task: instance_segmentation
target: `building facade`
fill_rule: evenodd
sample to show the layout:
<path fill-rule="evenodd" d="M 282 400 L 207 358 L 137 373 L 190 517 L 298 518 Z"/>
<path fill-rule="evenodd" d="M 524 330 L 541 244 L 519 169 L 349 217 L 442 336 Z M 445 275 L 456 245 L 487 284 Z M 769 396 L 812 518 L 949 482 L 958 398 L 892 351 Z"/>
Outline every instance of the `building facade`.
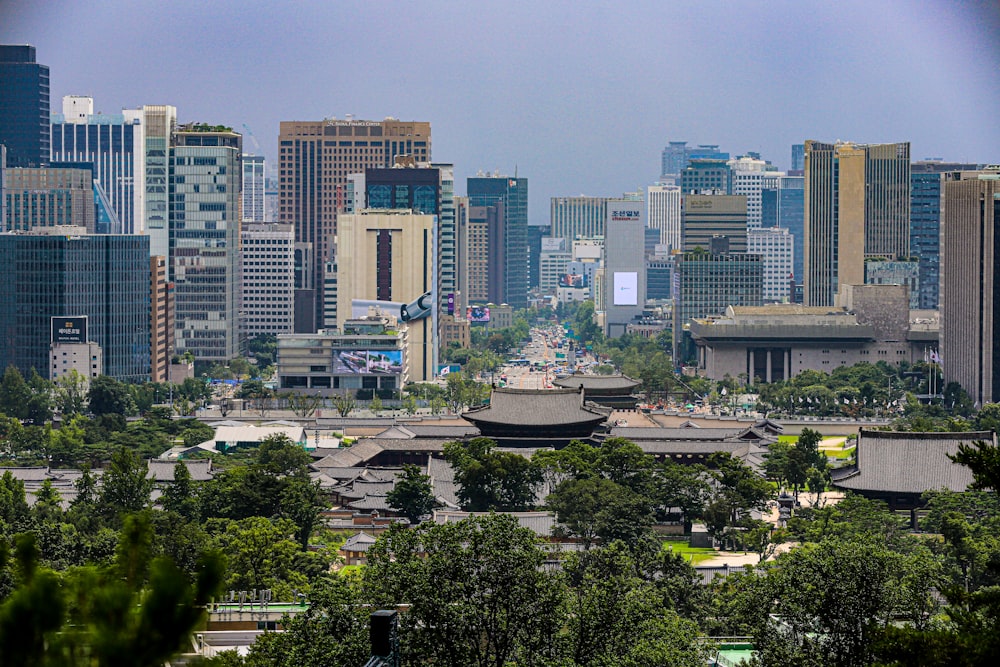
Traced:
<path fill-rule="evenodd" d="M 761 255 L 763 268 L 762 299 L 768 303 L 776 303 L 789 302 L 791 298 L 791 285 L 793 281 L 794 249 L 793 238 L 787 229 L 778 227 L 748 230 L 747 243 L 747 253 Z"/>
<path fill-rule="evenodd" d="M 412 304 L 425 294 L 431 294 L 429 303 L 434 304 L 436 275 L 436 239 L 437 221 L 435 216 L 412 213 L 408 210 L 373 210 L 340 215 L 336 263 L 337 315 L 338 329 L 353 316 L 352 301 Z M 434 379 L 437 360 L 437 336 L 438 308 L 431 306 L 423 317 L 399 318 L 407 325 L 410 371 L 415 381 L 428 381 Z"/>
<path fill-rule="evenodd" d="M 266 213 L 265 196 L 266 162 L 264 156 L 245 153 L 242 157 L 242 223 L 262 223 L 268 220 Z"/>
<path fill-rule="evenodd" d="M 746 210 L 747 200 L 745 196 L 727 195 L 689 195 L 685 196 L 682 217 L 682 248 L 685 253 L 693 252 L 698 248 L 709 251 L 713 238 L 724 237 L 728 240 L 728 252 L 738 253 L 747 252 L 747 217 Z"/>
<path fill-rule="evenodd" d="M 169 162 L 169 254 L 175 293 L 175 346 L 179 354 L 189 351 L 200 361 L 227 361 L 239 355 L 239 327 L 240 287 L 239 243 L 242 136 L 229 130 L 201 129 L 209 126 L 189 126 L 182 131 L 175 132 L 171 142 Z"/>
<path fill-rule="evenodd" d="M 499 244 L 491 243 L 491 255 L 498 249 L 502 260 L 496 270 L 500 277 L 500 298 L 491 300 L 508 303 L 515 309 L 527 308 L 528 274 L 528 179 L 495 175 L 471 177 L 467 179 L 467 193 L 470 207 L 490 207 L 499 203 L 503 205 L 502 229 L 491 234 L 491 241 Z M 489 272 L 495 273 L 492 265 Z M 502 240 L 497 237 L 502 235 Z"/>
<path fill-rule="evenodd" d="M 605 279 L 604 312 L 605 334 L 610 337 L 618 337 L 624 334 L 629 323 L 642 314 L 646 296 L 645 243 L 645 206 L 643 202 L 609 201 L 607 205 L 607 216 L 605 226 L 604 261 Z"/>
<path fill-rule="evenodd" d="M 684 195 L 697 194 L 711 194 L 728 195 L 732 194 L 732 173 L 727 159 L 706 159 L 699 158 L 690 160 L 687 167 L 680 173 L 680 186 Z"/>
<path fill-rule="evenodd" d="M 169 263 L 166 257 L 154 256 L 149 258 L 150 268 L 150 339 L 151 381 L 161 383 L 170 381 L 170 365 L 174 348 L 174 302 L 173 285 L 169 280 Z"/>
<path fill-rule="evenodd" d="M 806 305 L 833 305 L 841 285 L 859 285 L 864 283 L 865 259 L 876 257 L 893 260 L 909 258 L 910 178 L 910 143 L 860 145 L 851 143 L 826 144 L 810 140 L 805 142 L 804 221 L 805 246 L 804 287 Z"/>
<path fill-rule="evenodd" d="M 944 174 L 948 172 L 975 171 L 978 165 L 968 164 L 946 163 L 940 160 L 916 161 L 911 166 L 910 235 L 910 250 L 919 263 L 919 309 L 937 309 L 939 305 L 940 268 L 941 206 L 943 191 Z"/>
<path fill-rule="evenodd" d="M 956 382 L 962 386 L 978 407 L 1000 399 L 1000 328 L 997 324 L 1000 313 L 1000 183 L 1000 172 L 960 172 L 950 175 L 944 184 L 944 209 L 941 256 L 941 356 L 945 383 Z"/>
<path fill-rule="evenodd" d="M 84 227 L 88 233 L 96 233 L 96 213 L 92 172 L 88 169 L 43 167 L 39 168 L 15 168 L 5 170 L 6 219 L 2 231 L 25 231 L 43 227 L 68 226 Z"/>
<path fill-rule="evenodd" d="M 93 114 L 93 98 L 82 96 L 68 96 L 63 98 L 62 114 L 52 114 L 51 127 L 51 158 L 53 162 L 84 162 L 93 164 L 93 177 L 107 199 L 122 227 L 116 233 L 141 233 L 145 190 L 145 141 L 141 110 L 125 110 L 120 114 Z"/>
<path fill-rule="evenodd" d="M 89 324 L 87 340 L 97 343 L 103 351 L 103 374 L 125 382 L 145 382 L 151 378 L 150 346 L 151 342 L 150 270 L 148 238 L 136 235 L 90 235 L 81 227 L 49 228 L 0 234 L 0 261 L 7 271 L 7 288 L 0 291 L 0 366 L 14 365 L 26 375 L 33 369 L 45 375 L 50 367 L 50 327 L 52 317 L 86 316 Z"/>
<path fill-rule="evenodd" d="M 312 299 L 312 322 L 300 318 L 302 326 L 311 325 L 311 332 L 324 325 L 324 270 L 326 263 L 332 259 L 332 242 L 338 231 L 337 214 L 344 212 L 349 175 L 362 173 L 368 168 L 392 168 L 397 156 L 411 156 L 415 162 L 431 162 L 431 127 L 429 122 L 400 121 L 391 117 L 380 121 L 335 118 L 318 121 L 281 121 L 279 136 L 279 189 L 278 222 L 295 225 L 297 242 L 312 244 L 311 262 L 304 275 L 309 279 L 298 288 Z"/>
<path fill-rule="evenodd" d="M 242 335 L 249 339 L 262 335 L 276 335 L 294 332 L 294 230 L 292 226 L 275 223 L 244 223 L 241 232 L 241 284 L 242 294 L 241 321 L 243 325 Z"/>
<path fill-rule="evenodd" d="M 692 159 L 707 159 L 726 160 L 730 157 L 728 153 L 719 151 L 718 145 L 706 145 L 688 146 L 686 141 L 670 141 L 661 153 L 661 179 L 664 183 L 679 184 L 679 177 Z"/>
<path fill-rule="evenodd" d="M 682 211 L 681 198 L 681 187 L 674 185 L 655 185 L 647 187 L 647 226 L 659 230 L 660 236 L 659 243 L 667 246 L 669 252 L 680 251 L 682 246 L 681 239 Z"/>
<path fill-rule="evenodd" d="M 577 237 L 586 237 L 603 236 L 605 223 L 607 202 L 617 198 L 610 197 L 577 196 L 579 197 L 553 197 L 550 201 L 550 237 L 557 237 L 565 239 L 568 247 Z"/>
<path fill-rule="evenodd" d="M 49 67 L 36 62 L 36 48 L 29 45 L 0 45 L 0 143 L 7 147 L 7 165 L 11 167 L 42 167 L 48 164 L 50 157 L 50 137 L 49 118 L 50 110 L 49 87 Z"/>

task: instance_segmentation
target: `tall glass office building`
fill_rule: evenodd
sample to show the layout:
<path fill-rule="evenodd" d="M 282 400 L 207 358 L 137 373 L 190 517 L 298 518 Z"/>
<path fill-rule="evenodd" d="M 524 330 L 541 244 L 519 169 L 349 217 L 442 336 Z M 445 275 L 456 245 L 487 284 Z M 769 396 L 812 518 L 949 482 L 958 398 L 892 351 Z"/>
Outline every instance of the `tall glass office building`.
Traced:
<path fill-rule="evenodd" d="M 30 232 L 0 234 L 0 263 L 7 273 L 6 288 L 0 291 L 0 367 L 13 365 L 26 374 L 34 369 L 47 378 L 49 367 L 50 317 L 88 316 L 89 340 L 101 345 L 104 362 L 103 374 L 127 382 L 142 382 L 150 380 L 150 279 L 149 238 L 138 235 L 95 235 L 67 233 L 67 228 L 57 229 L 46 228 Z"/>
<path fill-rule="evenodd" d="M 169 239 L 172 277 L 175 287 L 175 344 L 177 353 L 191 351 L 197 360 L 226 361 L 239 355 L 239 244 L 242 135 L 229 131 L 202 131 L 196 125 L 173 134 L 169 165 Z"/>
<path fill-rule="evenodd" d="M 49 67 L 36 62 L 36 47 L 28 45 L 0 45 L 0 144 L 7 146 L 7 167 L 40 167 L 48 164 L 50 151 L 49 118 L 50 109 L 49 90 Z"/>
<path fill-rule="evenodd" d="M 470 207 L 480 206 L 487 207 L 502 203 L 504 212 L 502 234 L 503 244 L 501 268 L 502 300 L 516 309 L 527 308 L 528 268 L 528 187 L 527 178 L 515 178 L 504 176 L 467 178 L 467 193 Z"/>
<path fill-rule="evenodd" d="M 93 164 L 94 179 L 102 190 L 121 225 L 120 233 L 141 233 L 145 187 L 145 144 L 140 110 L 126 111 L 120 114 L 96 114 L 88 113 L 75 117 L 67 114 L 64 102 L 64 113 L 52 114 L 51 133 L 51 159 L 55 162 L 84 162 Z"/>

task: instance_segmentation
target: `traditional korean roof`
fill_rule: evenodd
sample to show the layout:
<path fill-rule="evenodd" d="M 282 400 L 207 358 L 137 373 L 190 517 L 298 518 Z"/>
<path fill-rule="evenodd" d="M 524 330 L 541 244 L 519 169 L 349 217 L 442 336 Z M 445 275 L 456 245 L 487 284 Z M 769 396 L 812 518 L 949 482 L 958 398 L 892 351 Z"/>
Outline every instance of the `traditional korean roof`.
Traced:
<path fill-rule="evenodd" d="M 470 424 L 443 424 L 430 422 L 426 423 L 419 423 L 410 422 L 400 425 L 396 425 L 379 433 L 374 437 L 386 439 L 440 438 L 449 438 L 455 440 L 468 436 L 479 435 L 479 430 Z"/>
<path fill-rule="evenodd" d="M 966 490 L 973 481 L 973 474 L 969 468 L 951 461 L 947 456 L 957 454 L 959 444 L 982 440 L 996 444 L 996 435 L 992 432 L 955 432 L 949 433 L 929 432 L 894 432 L 861 430 L 857 446 L 858 464 L 832 471 L 833 485 L 847 490 L 907 494 L 921 494 L 927 490 L 946 489 L 958 492 Z"/>
<path fill-rule="evenodd" d="M 212 463 L 210 459 L 169 461 L 152 459 L 147 462 L 148 470 L 147 477 L 159 482 L 174 482 L 175 466 L 179 463 L 186 466 L 193 481 L 206 481 L 213 478 Z"/>
<path fill-rule="evenodd" d="M 623 389 L 625 394 L 639 386 L 639 382 L 624 375 L 604 375 L 576 373 L 571 375 L 560 377 L 551 383 L 557 387 L 576 389 L 582 387 L 589 394 L 599 394 L 603 392 L 609 392 L 620 393 Z"/>
<path fill-rule="evenodd" d="M 608 415 L 594 406 L 585 404 L 583 389 L 556 389 L 548 390 L 493 388 L 489 406 L 473 409 L 463 413 L 463 417 L 474 424 L 484 436 L 510 437 L 514 436 L 535 437 L 583 437 L 591 435 L 598 425 L 604 422 Z"/>
<path fill-rule="evenodd" d="M 545 511 L 533 511 L 529 512 L 506 512 L 517 520 L 520 527 L 529 528 L 537 535 L 541 537 L 551 537 L 553 528 L 557 523 L 555 515 Z M 433 522 L 440 524 L 457 523 L 470 517 L 488 515 L 488 512 L 469 512 L 450 510 L 436 510 L 433 515 Z"/>
<path fill-rule="evenodd" d="M 773 437 L 753 427 L 727 428 L 700 428 L 693 425 L 670 428 L 672 427 L 613 427 L 610 431 L 611 436 L 623 437 L 635 441 L 657 440 L 680 441 L 713 441 L 717 442 L 734 441 L 774 441 Z"/>
<path fill-rule="evenodd" d="M 365 552 L 376 542 L 376 538 L 364 532 L 360 532 L 349 537 L 340 548 L 340 551 Z"/>

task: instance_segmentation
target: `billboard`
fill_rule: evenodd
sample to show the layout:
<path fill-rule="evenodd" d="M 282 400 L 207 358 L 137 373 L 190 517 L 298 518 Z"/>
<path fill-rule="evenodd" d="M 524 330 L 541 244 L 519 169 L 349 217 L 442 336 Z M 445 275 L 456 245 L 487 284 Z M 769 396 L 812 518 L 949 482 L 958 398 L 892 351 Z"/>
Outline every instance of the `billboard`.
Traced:
<path fill-rule="evenodd" d="M 402 350 L 338 350 L 334 352 L 332 374 L 338 375 L 347 374 L 402 374 Z"/>
<path fill-rule="evenodd" d="M 637 272 L 615 272 L 613 278 L 613 305 L 632 306 L 638 305 L 638 276 Z"/>
<path fill-rule="evenodd" d="M 70 317 L 52 317 L 50 321 L 51 323 L 51 342 L 56 343 L 68 342 L 69 343 L 78 343 L 87 342 L 87 316 L 72 316 Z"/>
<path fill-rule="evenodd" d="M 483 306 L 475 306 L 467 308 L 467 318 L 469 322 L 476 322 L 485 323 L 490 321 L 490 308 Z"/>
<path fill-rule="evenodd" d="M 566 239 L 559 237 L 543 237 L 541 240 L 541 252 L 557 253 L 558 252 L 565 252 L 566 248 Z"/>
<path fill-rule="evenodd" d="M 586 287 L 586 276 L 582 274 L 562 274 L 559 279 L 559 287 L 570 287 L 579 288 Z"/>

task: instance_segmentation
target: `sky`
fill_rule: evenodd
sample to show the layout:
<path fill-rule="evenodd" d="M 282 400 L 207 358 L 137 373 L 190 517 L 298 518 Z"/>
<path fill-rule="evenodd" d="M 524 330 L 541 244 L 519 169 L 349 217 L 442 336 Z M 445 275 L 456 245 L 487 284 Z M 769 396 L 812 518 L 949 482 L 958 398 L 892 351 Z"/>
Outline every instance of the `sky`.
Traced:
<path fill-rule="evenodd" d="M 1000 164 L 1000 2 L 947 0 L 729 1 L 570 2 L 561 0 L 482 2 L 423 0 L 419 2 L 305 2 L 100 0 L 0 0 L 0 43 L 35 44 L 39 62 L 50 66 L 52 111 L 60 111 L 62 95 L 91 95 L 99 112 L 112 113 L 146 104 L 176 105 L 180 121 L 228 125 L 255 138 L 244 141 L 246 151 L 262 153 L 275 166 L 279 121 L 342 118 L 431 121 L 433 160 L 455 163 L 457 193 L 464 193 L 465 178 L 484 170 L 529 178 L 529 223 L 548 224 L 550 196 L 615 196 L 653 183 L 659 175 L 661 150 L 671 139 L 718 146 L 734 156 L 753 150 L 783 169 L 789 168 L 791 145 L 809 139 L 871 143 L 910 141 L 912 157 Z"/>

